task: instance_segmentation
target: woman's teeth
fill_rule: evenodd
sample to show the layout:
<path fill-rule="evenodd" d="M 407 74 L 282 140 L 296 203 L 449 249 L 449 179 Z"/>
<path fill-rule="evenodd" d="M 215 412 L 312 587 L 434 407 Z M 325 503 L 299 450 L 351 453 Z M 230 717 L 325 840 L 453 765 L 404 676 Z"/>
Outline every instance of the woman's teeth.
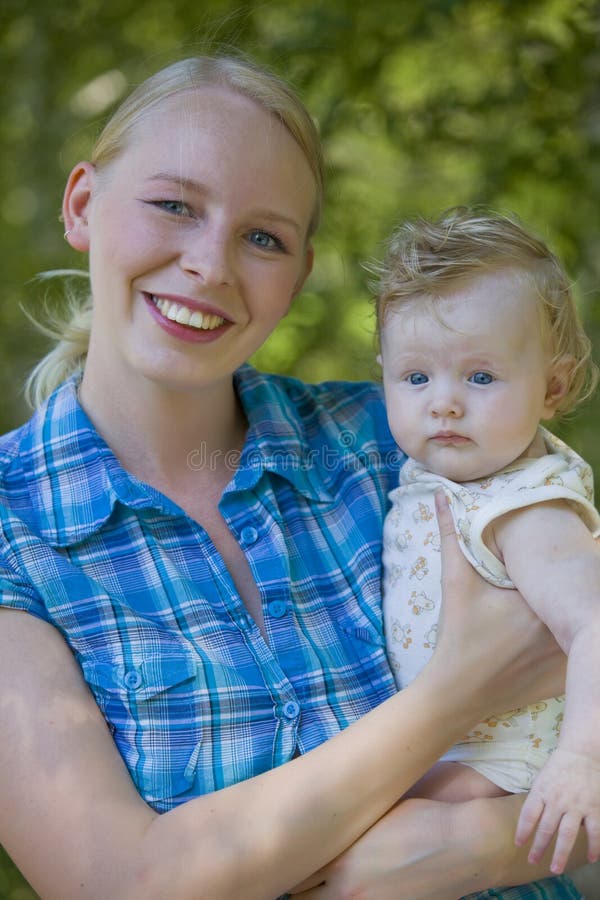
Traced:
<path fill-rule="evenodd" d="M 186 307 L 173 301 L 168 300 L 153 296 L 154 303 L 161 313 L 165 317 L 180 324 L 201 330 L 211 330 L 216 328 L 223 324 L 225 320 L 220 316 L 213 314 L 206 314 L 199 311 L 193 311 Z"/>

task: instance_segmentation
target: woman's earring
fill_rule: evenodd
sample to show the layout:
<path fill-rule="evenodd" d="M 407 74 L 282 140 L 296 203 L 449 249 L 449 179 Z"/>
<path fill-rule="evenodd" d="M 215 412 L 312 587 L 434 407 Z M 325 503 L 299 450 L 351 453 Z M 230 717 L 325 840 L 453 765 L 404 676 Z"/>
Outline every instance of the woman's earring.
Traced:
<path fill-rule="evenodd" d="M 71 229 L 69 229 L 65 231 L 63 236 L 66 241 L 68 237 L 68 236 L 71 232 Z"/>

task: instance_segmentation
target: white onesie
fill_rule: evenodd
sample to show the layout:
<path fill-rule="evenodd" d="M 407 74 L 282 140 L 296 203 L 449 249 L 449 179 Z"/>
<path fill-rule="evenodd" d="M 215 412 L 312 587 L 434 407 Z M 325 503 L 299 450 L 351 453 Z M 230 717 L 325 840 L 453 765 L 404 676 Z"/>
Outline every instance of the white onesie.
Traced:
<path fill-rule="evenodd" d="M 400 486 L 390 493 L 392 504 L 384 525 L 383 557 L 384 575 L 384 622 L 388 652 L 398 687 L 406 687 L 429 660 L 435 646 L 441 596 L 441 569 L 440 540 L 434 503 L 434 493 L 441 485 L 449 499 L 461 548 L 467 558 L 482 576 L 495 585 L 514 588 L 503 565 L 483 542 L 482 534 L 489 523 L 506 512 L 540 502 L 555 499 L 569 500 L 594 535 L 600 534 L 600 517 L 593 504 L 593 482 L 591 469 L 578 455 L 548 431 L 540 428 L 548 453 L 539 459 L 523 459 L 484 479 L 459 484 L 427 471 L 411 458 L 401 467 Z M 563 714 L 564 698 L 558 696 L 529 706 L 493 715 L 480 723 L 444 756 L 445 760 L 460 761 L 474 768 L 504 790 L 513 793 L 526 791 L 556 745 Z M 493 652 L 493 635 L 490 635 L 490 652 Z"/>

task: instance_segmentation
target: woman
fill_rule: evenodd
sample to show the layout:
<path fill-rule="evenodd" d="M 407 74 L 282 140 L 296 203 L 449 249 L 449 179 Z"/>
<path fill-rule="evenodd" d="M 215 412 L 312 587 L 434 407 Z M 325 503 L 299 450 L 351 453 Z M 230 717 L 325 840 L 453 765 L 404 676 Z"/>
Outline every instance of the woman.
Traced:
<path fill-rule="evenodd" d="M 465 572 L 450 537 L 445 567 L 448 619 L 432 662 L 410 688 L 395 696 L 382 642 L 379 601 L 380 533 L 388 488 L 397 465 L 378 390 L 368 384 L 311 386 L 255 372 L 245 363 L 282 318 L 310 272 L 322 193 L 321 152 L 311 119 L 285 85 L 245 61 L 201 59 L 179 63 L 148 80 L 119 109 L 98 140 L 92 161 L 75 165 L 67 183 L 62 210 L 69 244 L 89 256 L 91 299 L 65 326 L 63 338 L 35 374 L 31 391 L 44 401 L 30 422 L 2 440 L 2 545 L 0 671 L 4 686 L 0 703 L 0 839 L 42 898 L 273 898 L 335 860 L 300 889 L 300 896 L 454 897 L 493 883 L 522 882 L 547 870 L 529 867 L 510 841 L 519 805 L 511 798 L 470 807 L 407 803 L 380 817 L 491 703 L 502 709 L 556 690 L 557 655 L 520 603 L 506 616 L 506 602 Z M 497 633 L 493 661 L 477 648 L 490 627 Z M 546 887 L 551 896 L 578 896 L 566 883 Z M 480 595 L 473 609 L 459 598 Z"/>

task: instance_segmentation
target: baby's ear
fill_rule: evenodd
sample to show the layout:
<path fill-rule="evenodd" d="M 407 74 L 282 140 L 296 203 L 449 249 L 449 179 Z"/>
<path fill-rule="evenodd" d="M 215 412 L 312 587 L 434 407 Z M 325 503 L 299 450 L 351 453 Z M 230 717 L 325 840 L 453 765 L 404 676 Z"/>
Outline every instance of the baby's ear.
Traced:
<path fill-rule="evenodd" d="M 547 420 L 552 418 L 560 406 L 563 399 L 568 392 L 570 387 L 576 363 L 575 357 L 569 355 L 564 355 L 551 363 L 547 375 L 546 393 L 542 418 Z"/>

